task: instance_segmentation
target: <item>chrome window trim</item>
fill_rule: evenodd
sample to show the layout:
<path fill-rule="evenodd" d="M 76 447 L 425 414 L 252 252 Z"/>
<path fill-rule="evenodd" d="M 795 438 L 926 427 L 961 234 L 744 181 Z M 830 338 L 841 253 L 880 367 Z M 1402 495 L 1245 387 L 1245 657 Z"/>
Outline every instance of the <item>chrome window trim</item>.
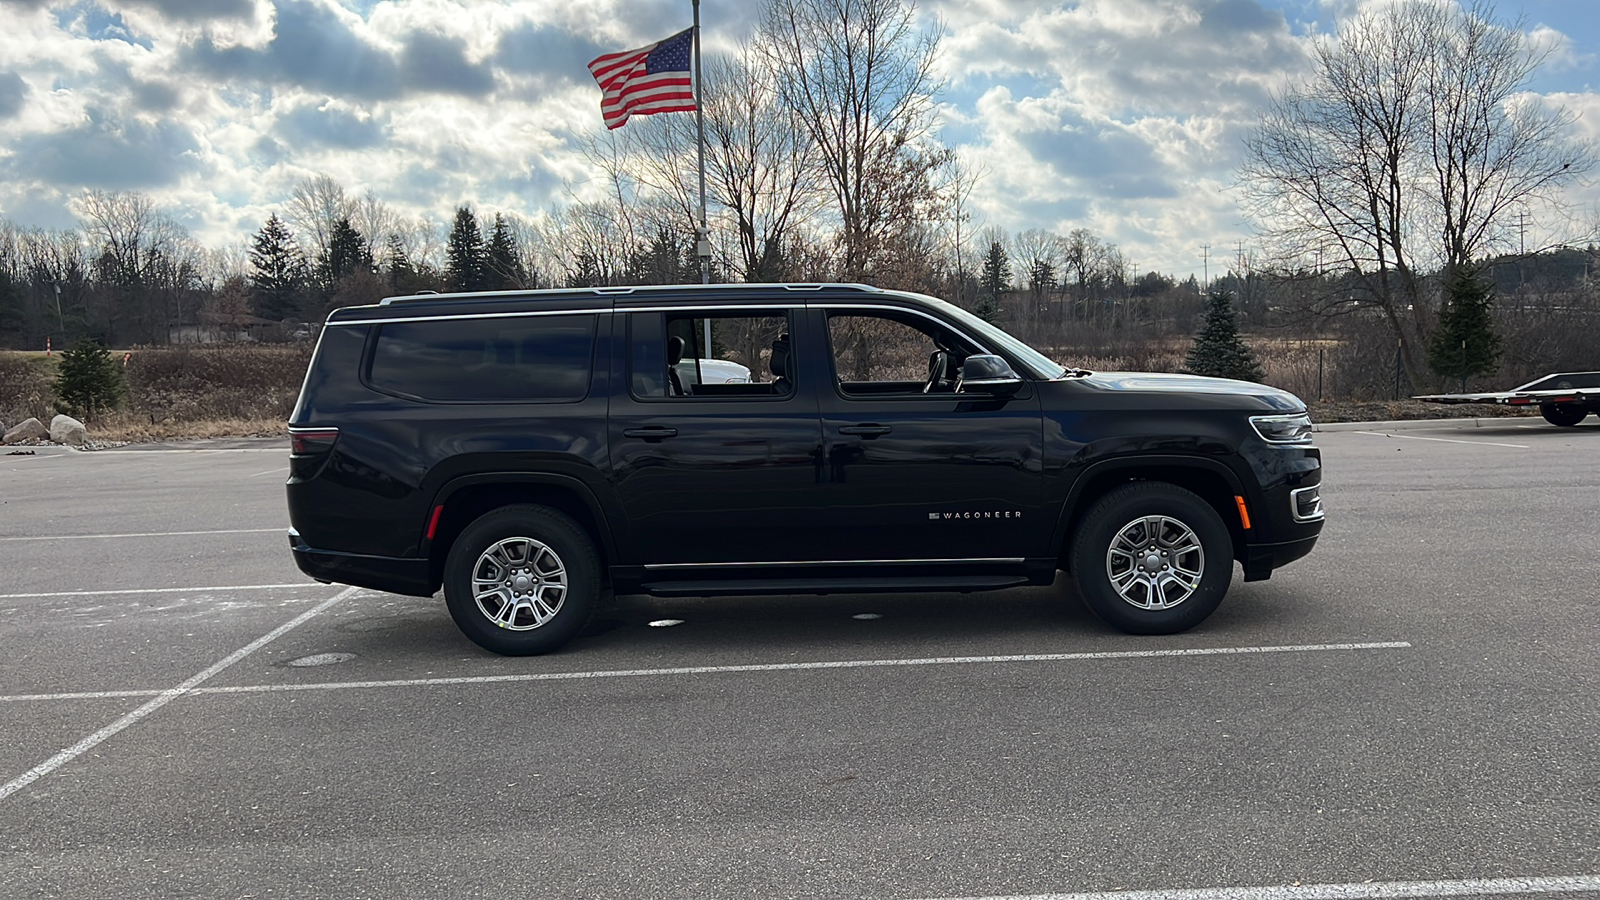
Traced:
<path fill-rule="evenodd" d="M 546 309 L 483 313 L 468 313 L 398 317 L 388 317 L 327 322 L 324 327 L 351 326 L 364 326 L 431 321 L 531 317 L 561 315 L 597 315 L 611 313 L 612 308 L 589 308 L 585 309 L 564 308 L 550 310 Z"/>
<path fill-rule="evenodd" d="M 819 560 L 701 563 L 648 564 L 642 567 L 648 570 L 690 568 L 736 568 L 790 566 L 820 566 L 824 565 L 843 566 L 930 564 L 945 563 L 1024 563 L 1026 558 L 959 558 L 955 559 L 899 559 L 877 560 Z"/>

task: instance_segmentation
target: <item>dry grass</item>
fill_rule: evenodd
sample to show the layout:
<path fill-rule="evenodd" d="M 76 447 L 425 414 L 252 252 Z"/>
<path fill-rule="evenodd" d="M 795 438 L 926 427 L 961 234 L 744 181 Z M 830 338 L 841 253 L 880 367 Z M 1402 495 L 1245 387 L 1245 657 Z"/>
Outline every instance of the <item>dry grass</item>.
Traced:
<path fill-rule="evenodd" d="M 90 436 L 98 441 L 141 443 L 145 442 L 240 437 L 279 436 L 287 433 L 286 417 L 260 418 L 227 418 L 184 421 L 169 420 L 160 422 L 153 422 L 124 410 L 119 410 L 114 413 L 98 418 L 91 427 Z"/>
<path fill-rule="evenodd" d="M 125 368 L 128 396 L 125 409 L 106 417 L 108 423 L 127 417 L 143 420 L 152 428 L 191 425 L 209 429 L 216 423 L 277 421 L 280 429 L 293 409 L 311 352 L 309 344 L 280 346 L 208 348 L 178 348 L 135 351 Z"/>
<path fill-rule="evenodd" d="M 122 367 L 128 394 L 121 408 L 87 420 L 91 439 L 113 441 L 143 441 L 284 434 L 312 349 L 307 345 L 135 349 Z M 46 358 L 38 353 L 0 352 L 0 424 L 11 425 L 31 416 L 47 423 L 54 414 L 54 381 L 57 357 Z"/>
<path fill-rule="evenodd" d="M 7 427 L 13 426 L 30 417 L 36 417 L 47 424 L 53 412 L 52 404 L 56 357 L 47 358 L 41 353 L 0 351 L 0 426 Z"/>

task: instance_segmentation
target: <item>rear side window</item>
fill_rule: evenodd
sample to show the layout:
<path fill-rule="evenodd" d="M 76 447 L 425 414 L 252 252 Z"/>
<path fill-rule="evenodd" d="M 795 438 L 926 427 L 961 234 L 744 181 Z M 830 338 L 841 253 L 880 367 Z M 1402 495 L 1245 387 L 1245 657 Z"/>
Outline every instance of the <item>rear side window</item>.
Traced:
<path fill-rule="evenodd" d="M 594 342 L 595 315 L 573 315 L 504 317 L 388 323 L 379 328 L 368 381 L 378 390 L 425 400 L 453 402 L 556 402 L 581 400 L 589 390 Z"/>

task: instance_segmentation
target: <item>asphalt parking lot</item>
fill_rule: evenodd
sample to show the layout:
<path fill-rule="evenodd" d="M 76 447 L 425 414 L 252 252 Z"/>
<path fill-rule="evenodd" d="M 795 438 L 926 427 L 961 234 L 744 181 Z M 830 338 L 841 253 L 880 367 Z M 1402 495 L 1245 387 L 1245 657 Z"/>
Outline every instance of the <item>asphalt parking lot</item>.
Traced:
<path fill-rule="evenodd" d="M 1111 898 L 1600 897 L 1600 540 L 1599 423 L 1561 430 L 1530 420 L 1323 432 L 1329 523 L 1317 551 L 1263 583 L 1235 583 L 1221 610 L 1197 630 L 1166 638 L 1127 637 L 1099 624 L 1063 585 L 986 594 L 706 600 L 624 599 L 586 636 L 556 656 L 508 660 L 481 651 L 458 634 L 441 602 L 310 583 L 292 564 L 283 535 L 284 446 L 256 441 L 0 457 L 0 898 L 188 897 Z"/>

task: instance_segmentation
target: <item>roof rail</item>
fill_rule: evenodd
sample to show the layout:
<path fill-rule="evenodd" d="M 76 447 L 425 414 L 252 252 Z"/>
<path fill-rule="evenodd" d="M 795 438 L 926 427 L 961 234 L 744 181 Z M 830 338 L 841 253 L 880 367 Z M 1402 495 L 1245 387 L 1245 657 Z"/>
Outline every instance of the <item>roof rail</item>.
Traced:
<path fill-rule="evenodd" d="M 841 283 L 818 282 L 814 283 L 735 283 L 608 286 L 584 288 L 549 288 L 545 289 L 439 293 L 432 291 L 421 291 L 415 294 L 391 296 L 379 301 L 380 307 L 399 303 L 468 300 L 503 297 L 571 296 L 575 294 L 588 293 L 603 296 L 617 296 L 664 291 L 705 290 L 748 290 L 756 288 L 780 289 L 799 292 L 812 292 L 826 289 L 878 293 L 882 293 L 884 289 L 860 283 Z"/>

